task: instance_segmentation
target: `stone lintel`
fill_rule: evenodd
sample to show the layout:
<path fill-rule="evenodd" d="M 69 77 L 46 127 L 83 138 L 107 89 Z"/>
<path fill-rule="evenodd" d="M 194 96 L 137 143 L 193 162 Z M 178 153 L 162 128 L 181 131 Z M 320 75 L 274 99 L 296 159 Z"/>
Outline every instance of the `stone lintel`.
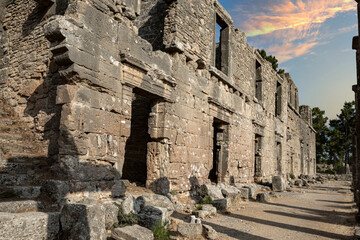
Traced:
<path fill-rule="evenodd" d="M 208 100 L 209 103 L 214 105 L 221 109 L 226 111 L 230 113 L 231 114 L 235 113 L 235 109 L 234 109 L 223 104 L 219 102 L 213 98 L 211 97 L 209 97 Z"/>
<path fill-rule="evenodd" d="M 240 95 L 243 95 L 241 89 L 233 84 L 230 78 L 225 74 L 216 68 L 212 66 L 209 66 L 209 72 L 210 72 L 212 76 L 214 76 L 221 81 L 228 85 L 229 87 L 234 89 L 234 92 L 236 92 L 236 91 L 240 93 Z"/>
<path fill-rule="evenodd" d="M 139 69 L 146 73 L 149 71 L 149 68 L 141 61 L 136 58 L 131 56 L 131 55 L 123 53 L 120 54 L 122 64 L 123 63 L 126 63 Z"/>

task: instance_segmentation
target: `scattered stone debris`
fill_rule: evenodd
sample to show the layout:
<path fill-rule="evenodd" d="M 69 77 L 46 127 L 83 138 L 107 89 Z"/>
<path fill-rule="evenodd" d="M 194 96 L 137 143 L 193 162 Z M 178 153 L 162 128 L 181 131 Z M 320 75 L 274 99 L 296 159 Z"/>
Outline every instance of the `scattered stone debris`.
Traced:
<path fill-rule="evenodd" d="M 281 192 L 286 191 L 286 186 L 287 188 L 285 180 L 283 176 L 273 176 L 272 179 L 272 190 L 276 192 Z"/>

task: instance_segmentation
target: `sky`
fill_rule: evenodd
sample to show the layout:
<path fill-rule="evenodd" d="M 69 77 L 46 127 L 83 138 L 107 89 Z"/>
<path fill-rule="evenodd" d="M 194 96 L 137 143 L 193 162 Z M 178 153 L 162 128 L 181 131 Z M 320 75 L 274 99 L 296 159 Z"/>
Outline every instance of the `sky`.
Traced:
<path fill-rule="evenodd" d="M 357 19 L 356 2 L 352 0 L 218 0 L 232 16 L 235 27 L 239 28 L 246 33 L 249 44 L 256 48 L 265 49 L 267 53 L 275 56 L 279 61 L 279 68 L 285 69 L 292 77 L 299 90 L 299 100 L 301 105 L 307 105 L 325 110 L 326 116 L 333 120 L 339 114 L 344 102 L 354 100 L 354 94 L 351 87 L 356 83 L 356 73 L 355 52 L 352 48 L 352 39 L 357 33 Z"/>

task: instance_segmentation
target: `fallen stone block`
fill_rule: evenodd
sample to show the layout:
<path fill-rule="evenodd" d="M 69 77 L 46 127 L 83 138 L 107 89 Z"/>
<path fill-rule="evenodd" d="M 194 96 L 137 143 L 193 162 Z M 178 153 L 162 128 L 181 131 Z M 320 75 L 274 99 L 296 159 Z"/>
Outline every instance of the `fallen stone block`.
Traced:
<path fill-rule="evenodd" d="M 269 201 L 271 197 L 269 193 L 261 193 L 257 194 L 256 200 L 260 202 L 265 202 Z"/>
<path fill-rule="evenodd" d="M 121 180 L 116 180 L 115 183 L 111 189 L 112 197 L 116 198 L 120 198 L 125 196 L 126 188 L 126 187 L 125 183 Z"/>
<path fill-rule="evenodd" d="M 130 214 L 132 212 L 137 214 L 140 210 L 140 207 L 138 203 L 135 198 L 131 195 L 129 195 L 129 196 L 125 198 L 121 205 L 125 214 Z"/>
<path fill-rule="evenodd" d="M 296 186 L 300 186 L 300 187 L 304 185 L 304 181 L 301 179 L 297 179 L 296 181 L 295 179 L 294 185 Z"/>
<path fill-rule="evenodd" d="M 241 188 L 239 189 L 240 195 L 240 197 L 244 200 L 250 199 L 249 198 L 249 189 L 247 188 Z"/>
<path fill-rule="evenodd" d="M 111 237 L 116 240 L 153 240 L 154 238 L 152 231 L 146 228 L 142 227 L 138 225 L 135 225 L 131 226 L 127 226 L 123 228 L 117 228 L 112 231 L 112 233 Z"/>
<path fill-rule="evenodd" d="M 227 198 L 235 199 L 239 196 L 240 192 L 236 187 L 232 186 L 223 186 L 222 188 L 221 186 L 221 191 L 224 197 Z"/>
<path fill-rule="evenodd" d="M 147 194 L 145 195 L 139 196 L 136 200 L 136 204 L 138 204 L 140 211 L 141 211 L 143 207 L 150 206 L 159 207 L 167 209 L 170 214 L 171 215 L 175 208 L 174 207 L 173 203 L 166 197 L 161 195 L 151 194 Z"/>
<path fill-rule="evenodd" d="M 202 210 L 198 210 L 192 213 L 198 218 L 204 219 L 210 216 L 210 213 L 206 211 Z"/>
<path fill-rule="evenodd" d="M 194 215 L 189 216 L 191 217 L 190 222 L 191 223 L 201 223 L 201 220 Z"/>
<path fill-rule="evenodd" d="M 170 216 L 173 212 L 170 212 L 165 208 L 150 206 L 144 206 L 138 215 L 138 224 L 149 229 L 151 229 L 160 221 L 164 223 L 169 222 Z"/>
<path fill-rule="evenodd" d="M 224 211 L 228 210 L 231 206 L 231 199 L 220 199 L 212 201 L 212 205 L 216 207 L 216 209 L 220 211 Z"/>
<path fill-rule="evenodd" d="M 14 213 L 6 213 L 0 212 L 0 239 L 24 239 L 28 240 L 49 239 L 55 239 L 59 231 L 59 219 L 60 213 L 56 212 L 47 213 L 41 212 Z"/>
<path fill-rule="evenodd" d="M 106 229 L 111 229 L 114 225 L 114 224 L 118 223 L 118 214 L 119 208 L 112 202 L 108 202 L 110 203 L 104 203 L 103 205 L 105 209 L 105 225 Z"/>
<path fill-rule="evenodd" d="M 272 179 L 272 190 L 276 192 L 281 192 L 286 191 L 286 183 L 283 177 L 281 176 L 273 176 Z"/>
<path fill-rule="evenodd" d="M 224 197 L 222 193 L 220 188 L 216 186 L 209 184 L 205 184 L 200 187 L 200 194 L 203 196 L 207 195 L 211 197 L 212 201 L 213 200 L 223 199 Z"/>
<path fill-rule="evenodd" d="M 196 223 L 188 223 L 182 222 L 178 224 L 178 226 L 177 231 L 184 237 L 190 238 L 194 238 L 201 237 L 203 229 L 202 224 Z"/>
<path fill-rule="evenodd" d="M 202 206 L 202 210 L 209 212 L 210 215 L 216 215 L 217 211 L 216 207 L 212 206 L 214 205 L 209 204 L 205 204 L 203 205 Z"/>
<path fill-rule="evenodd" d="M 245 186 L 245 188 L 249 189 L 249 198 L 252 199 L 256 197 L 256 192 L 260 190 L 260 186 L 259 186 L 255 184 L 250 184 L 252 185 Z"/>
<path fill-rule="evenodd" d="M 66 204 L 63 208 L 61 214 L 60 220 L 63 233 L 67 236 L 67 239 L 79 239 L 80 237 L 84 239 L 95 240 L 106 240 L 105 211 L 105 206 L 98 204 L 87 204 L 89 205 L 81 204 Z"/>
<path fill-rule="evenodd" d="M 211 226 L 203 224 L 204 236 L 205 234 L 206 239 L 213 240 L 217 240 L 218 238 L 218 234 Z"/>

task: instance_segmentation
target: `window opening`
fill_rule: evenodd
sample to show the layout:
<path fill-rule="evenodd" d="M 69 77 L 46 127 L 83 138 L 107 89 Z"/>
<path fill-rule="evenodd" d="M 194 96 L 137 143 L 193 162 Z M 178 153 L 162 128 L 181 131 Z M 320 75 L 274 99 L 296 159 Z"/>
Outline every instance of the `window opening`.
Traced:
<path fill-rule="evenodd" d="M 223 19 L 221 19 L 217 14 L 216 16 L 216 22 L 215 43 L 215 67 L 219 70 L 226 74 L 228 74 L 229 66 L 229 42 L 230 34 L 229 27 Z"/>
<path fill-rule="evenodd" d="M 282 102 L 281 103 L 282 95 L 282 88 L 280 83 L 278 81 L 277 83 L 275 97 L 275 116 L 279 117 L 280 115 L 281 117 L 281 113 L 282 109 L 281 110 Z"/>
<path fill-rule="evenodd" d="M 256 69 L 255 86 L 255 97 L 260 101 L 262 101 L 262 70 L 261 65 L 256 59 Z"/>

